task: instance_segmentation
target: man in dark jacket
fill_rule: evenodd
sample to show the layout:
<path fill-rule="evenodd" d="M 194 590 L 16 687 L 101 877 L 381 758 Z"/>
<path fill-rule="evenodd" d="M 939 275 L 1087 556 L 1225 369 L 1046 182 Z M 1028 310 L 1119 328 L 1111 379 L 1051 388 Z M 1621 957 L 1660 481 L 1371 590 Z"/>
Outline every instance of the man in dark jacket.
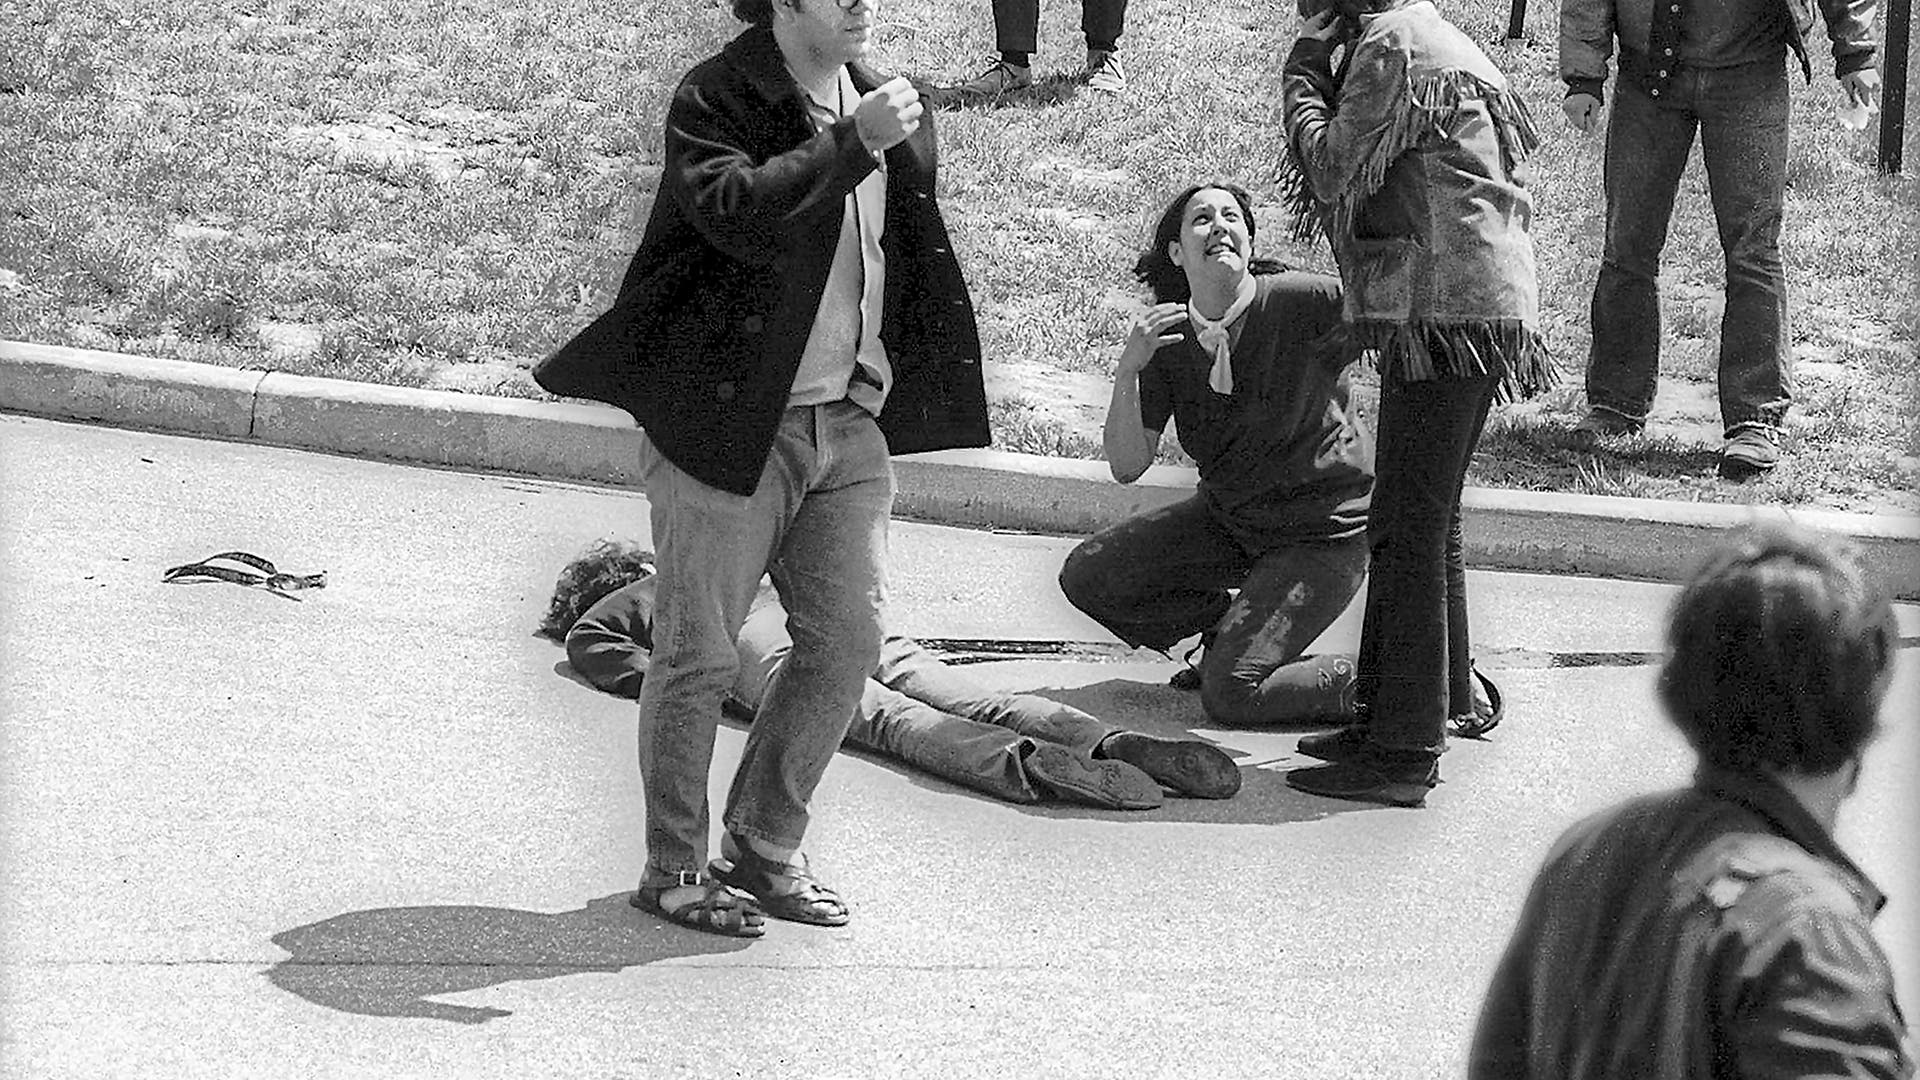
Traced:
<path fill-rule="evenodd" d="M 1597 129 L 1610 56 L 1618 40 L 1618 82 L 1606 134 L 1604 174 L 1606 209 L 1604 256 L 1591 304 L 1592 340 L 1585 380 L 1589 413 L 1575 430 L 1587 443 L 1643 429 L 1657 389 L 1660 341 L 1657 273 L 1677 191 L 1697 129 L 1726 267 L 1726 295 L 1718 357 L 1718 387 L 1724 433 L 1720 473 L 1745 480 L 1776 466 L 1779 430 L 1791 399 L 1791 346 L 1780 238 L 1789 142 L 1789 48 L 1810 81 L 1809 38 L 1815 29 L 1815 2 L 1832 44 L 1834 71 L 1850 101 L 1872 104 L 1880 90 L 1872 28 L 1875 0 L 1560 0 L 1559 69 L 1568 90 L 1562 106 L 1571 124 L 1585 133 Z"/>
<path fill-rule="evenodd" d="M 1469 1062 L 1474 1079 L 1675 1080 L 1710 1077 L 1909 1078 L 1913 1068 L 1887 962 L 1868 925 L 1885 900 L 1830 835 L 1840 804 L 1853 792 L 1889 679 L 1897 637 L 1889 602 L 1865 581 L 1856 556 L 1832 537 L 1785 530 L 1746 533 L 1713 553 L 1676 603 L 1659 691 L 1669 714 L 1701 758 L 1692 787 L 1640 798 L 1578 824 L 1560 839 L 1536 880 L 1487 997 Z"/>
<path fill-rule="evenodd" d="M 548 391 L 609 402 L 633 413 L 645 432 L 642 466 L 661 576 L 653 667 L 642 694 L 639 759 L 646 794 L 648 863 L 635 904 L 693 928 L 749 937 L 762 932 L 758 913 L 833 926 L 847 921 L 843 902 L 809 873 L 799 852 L 812 792 L 841 740 L 880 649 L 887 522 L 893 487 L 889 454 L 989 442 L 973 312 L 934 197 L 935 151 L 931 122 L 906 79 L 885 80 L 861 62 L 875 21 L 873 0 L 734 0 L 734 14 L 753 25 L 683 79 L 667 112 L 665 168 L 649 222 L 614 307 L 535 371 Z M 722 856 L 703 878 L 708 828 L 706 789 L 721 701 L 734 680 L 734 641 L 762 575 L 770 573 L 792 618 L 793 655 L 768 690 L 729 791 Z"/>

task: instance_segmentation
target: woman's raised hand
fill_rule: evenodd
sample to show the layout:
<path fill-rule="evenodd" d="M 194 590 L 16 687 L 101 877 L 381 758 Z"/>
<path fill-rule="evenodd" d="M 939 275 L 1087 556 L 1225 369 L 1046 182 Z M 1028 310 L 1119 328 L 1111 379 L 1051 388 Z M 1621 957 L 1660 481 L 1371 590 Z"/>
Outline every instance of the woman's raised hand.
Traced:
<path fill-rule="evenodd" d="M 1186 320 L 1186 305 L 1182 303 L 1161 303 L 1150 307 L 1134 320 L 1118 363 L 1118 375 L 1136 374 L 1145 367 L 1161 347 L 1184 340 L 1184 335 L 1167 332 L 1170 328 Z"/>

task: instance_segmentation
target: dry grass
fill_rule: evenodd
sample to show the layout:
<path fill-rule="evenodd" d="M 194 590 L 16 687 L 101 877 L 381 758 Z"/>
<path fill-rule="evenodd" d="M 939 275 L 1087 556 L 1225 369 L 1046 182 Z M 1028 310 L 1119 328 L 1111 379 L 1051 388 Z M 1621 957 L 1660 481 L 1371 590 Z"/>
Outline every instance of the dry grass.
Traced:
<path fill-rule="evenodd" d="M 36 0 L 0 3 L 0 336 L 405 384 L 538 396 L 526 368 L 607 303 L 652 197 L 665 98 L 682 71 L 736 32 L 724 4 L 530 0 L 505 6 L 461 0 L 159 1 L 128 11 Z M 1294 31 L 1288 4 L 1134 0 L 1123 45 L 1133 87 L 1122 100 L 1085 92 L 1064 76 L 1082 60 L 1077 4 L 1046 5 L 1036 89 L 996 106 L 941 113 L 944 198 L 981 315 L 1001 445 L 1056 454 L 1098 454 L 1098 395 L 1077 410 L 1027 388 L 1032 372 L 1066 372 L 1093 383 L 1110 372 L 1136 294 L 1126 271 L 1159 202 L 1185 183 L 1215 175 L 1245 182 L 1262 200 L 1268 250 L 1298 264 L 1329 270 L 1325 251 L 1290 249 L 1273 195 L 1279 64 Z M 1553 64 L 1554 5 L 1535 2 L 1529 43 L 1499 44 L 1508 5 L 1477 0 L 1443 5 L 1517 81 L 1549 133 L 1536 165 L 1537 237 L 1548 328 L 1571 379 L 1565 388 L 1495 419 L 1477 462 L 1475 482 L 1640 495 L 1912 509 L 1920 435 L 1920 373 L 1915 370 L 1920 193 L 1913 180 L 1874 175 L 1871 139 L 1837 129 L 1831 77 L 1797 89 L 1787 246 L 1803 387 L 1787 442 L 1793 458 L 1771 479 L 1740 487 L 1711 478 L 1710 416 L 1597 457 L 1570 450 L 1564 432 L 1578 414 L 1577 370 L 1586 350 L 1585 306 L 1598 256 L 1598 146 L 1559 123 Z M 1697 162 L 1680 199 L 1667 265 L 1667 381 L 1711 386 L 1720 260 Z M 896 0 L 876 52 L 882 66 L 941 83 L 969 76 L 992 47 L 987 3 Z M 1906 154 L 1920 168 L 1920 129 Z"/>

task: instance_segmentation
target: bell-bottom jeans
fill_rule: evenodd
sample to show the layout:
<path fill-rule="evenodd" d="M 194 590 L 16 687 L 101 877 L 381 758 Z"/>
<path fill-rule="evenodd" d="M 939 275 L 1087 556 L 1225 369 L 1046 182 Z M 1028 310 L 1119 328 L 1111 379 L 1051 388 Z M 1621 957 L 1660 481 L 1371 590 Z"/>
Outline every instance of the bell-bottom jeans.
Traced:
<path fill-rule="evenodd" d="M 1460 509 L 1465 474 L 1482 431 L 1497 386 L 1495 377 L 1406 381 L 1383 373 L 1376 443 L 1376 478 L 1368 529 L 1371 563 L 1358 663 L 1358 701 L 1368 707 L 1370 741 L 1391 750 L 1441 754 L 1449 716 L 1472 710 L 1473 690 Z"/>

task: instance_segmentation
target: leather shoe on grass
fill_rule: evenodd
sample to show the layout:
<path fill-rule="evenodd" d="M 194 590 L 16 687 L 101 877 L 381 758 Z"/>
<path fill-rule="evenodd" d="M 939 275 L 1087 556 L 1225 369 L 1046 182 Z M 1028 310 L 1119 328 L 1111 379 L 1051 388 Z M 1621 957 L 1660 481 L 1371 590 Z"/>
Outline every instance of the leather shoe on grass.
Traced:
<path fill-rule="evenodd" d="M 1160 785 L 1139 768 L 1120 760 L 1088 758 L 1060 744 L 1038 743 L 1024 761 L 1027 776 L 1039 790 L 1061 800 L 1108 809 L 1135 810 L 1154 809 L 1164 804 Z"/>
<path fill-rule="evenodd" d="M 1728 437 L 1722 449 L 1718 468 L 1719 476 L 1736 481 L 1744 481 L 1769 472 L 1778 464 L 1780 457 L 1778 446 L 1771 432 L 1761 428 L 1747 427 L 1738 430 Z"/>
<path fill-rule="evenodd" d="M 1099 746 L 1096 759 L 1118 760 L 1133 765 L 1157 783 L 1179 795 L 1197 798 L 1224 799 L 1234 796 L 1241 787 L 1241 775 L 1233 759 L 1217 747 L 1199 740 L 1173 740 L 1130 731 L 1120 731 L 1106 738 Z"/>

